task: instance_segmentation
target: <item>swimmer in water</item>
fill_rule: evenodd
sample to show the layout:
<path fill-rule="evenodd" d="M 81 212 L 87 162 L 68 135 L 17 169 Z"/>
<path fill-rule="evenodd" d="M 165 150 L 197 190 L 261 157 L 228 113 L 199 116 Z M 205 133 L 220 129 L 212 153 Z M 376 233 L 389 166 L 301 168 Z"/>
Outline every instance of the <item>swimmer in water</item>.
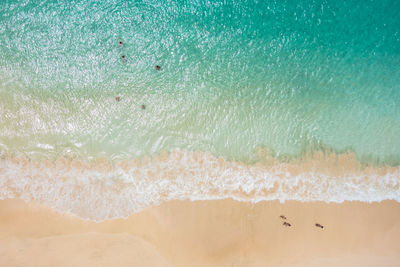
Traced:
<path fill-rule="evenodd" d="M 118 95 L 115 99 L 118 103 L 121 99 Z"/>
<path fill-rule="evenodd" d="M 126 56 L 124 55 L 122 55 L 122 59 L 125 64 L 126 61 Z"/>
<path fill-rule="evenodd" d="M 122 48 L 123 45 L 122 38 L 121 37 L 119 43 Z"/>
<path fill-rule="evenodd" d="M 160 70 L 162 68 L 158 65 L 156 65 L 155 68 L 156 70 Z"/>
<path fill-rule="evenodd" d="M 144 109 L 146 108 L 145 105 L 141 105 L 141 108 Z"/>

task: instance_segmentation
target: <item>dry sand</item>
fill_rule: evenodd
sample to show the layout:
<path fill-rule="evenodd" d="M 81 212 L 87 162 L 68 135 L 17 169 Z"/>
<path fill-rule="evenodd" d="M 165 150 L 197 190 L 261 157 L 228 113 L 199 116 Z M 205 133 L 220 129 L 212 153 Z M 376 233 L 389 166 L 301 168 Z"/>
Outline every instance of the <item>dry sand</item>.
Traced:
<path fill-rule="evenodd" d="M 389 201 L 371 204 L 356 202 L 348 202 L 341 204 L 287 202 L 283 204 L 276 202 L 244 203 L 231 200 L 207 201 L 176 201 L 149 208 L 126 219 L 111 220 L 99 223 L 83 220 L 70 215 L 61 214 L 34 203 L 27 204 L 20 200 L 2 200 L 0 204 L 0 266 L 161 266 L 313 266 L 400 266 L 400 203 Z M 282 226 L 281 214 L 286 216 L 291 227 Z M 315 222 L 324 225 L 324 230 L 314 226 Z"/>

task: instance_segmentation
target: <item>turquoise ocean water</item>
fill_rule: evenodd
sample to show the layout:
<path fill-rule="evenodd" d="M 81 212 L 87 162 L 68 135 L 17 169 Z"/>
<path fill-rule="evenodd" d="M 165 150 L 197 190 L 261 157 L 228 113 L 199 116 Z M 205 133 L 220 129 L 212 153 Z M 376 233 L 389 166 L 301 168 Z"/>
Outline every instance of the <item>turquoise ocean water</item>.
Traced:
<path fill-rule="evenodd" d="M 153 189 L 151 181 L 171 181 L 161 172 L 151 179 L 147 175 L 148 170 L 162 166 L 150 163 L 121 172 L 115 165 L 123 160 L 141 159 L 158 155 L 163 151 L 171 152 L 167 165 L 200 173 L 199 180 L 206 181 L 214 165 L 193 165 L 180 159 L 195 151 L 201 151 L 206 162 L 222 157 L 228 163 L 234 161 L 245 166 L 256 166 L 258 149 L 265 149 L 278 159 L 301 158 L 316 150 L 339 154 L 345 151 L 353 153 L 362 164 L 371 163 L 377 166 L 390 165 L 396 169 L 400 162 L 400 1 L 71 1 L 4 1 L 0 1 L 0 152 L 3 160 L 0 172 L 1 198 L 16 197 L 41 201 L 55 207 L 82 215 L 89 209 L 80 202 L 81 195 L 68 194 L 60 201 L 60 192 L 70 192 L 78 184 L 96 205 L 119 205 L 128 199 L 133 202 L 119 213 L 90 214 L 86 217 L 101 219 L 123 215 L 160 201 L 166 193 L 170 199 L 190 198 L 194 193 L 183 188 L 195 179 L 193 173 L 175 175 L 183 180 L 164 192 L 163 185 Z M 309 197 L 302 200 L 324 200 L 328 201 L 400 199 L 400 176 L 392 171 L 389 181 L 379 189 L 365 185 L 363 189 L 330 195 Z M 10 162 L 17 157 L 24 157 L 28 162 L 69 158 L 87 162 L 104 159 L 112 165 L 112 171 L 105 173 L 59 169 L 39 163 L 32 167 Z M 273 187 L 277 176 L 262 170 L 259 175 L 240 172 L 219 181 L 222 193 L 214 198 L 232 197 L 230 185 L 235 184 L 243 190 L 245 184 L 254 189 L 260 181 Z M 128 192 L 116 202 L 107 189 L 108 201 L 100 201 L 94 184 L 106 181 L 111 188 L 122 181 L 137 188 L 146 183 L 142 191 Z M 295 195 L 269 195 L 261 190 L 260 199 L 302 199 Z M 194 199 L 207 199 L 209 195 L 203 186 Z M 221 170 L 212 176 L 214 181 L 225 173 Z M 52 187 L 59 198 L 47 192 Z M 298 179 L 311 179 L 309 173 Z M 58 182 L 67 180 L 69 188 Z M 75 204 L 64 206 L 72 198 Z M 174 157 L 178 150 L 183 155 Z M 374 177 L 380 182 L 385 178 Z M 321 182 L 313 179 L 310 184 Z"/>

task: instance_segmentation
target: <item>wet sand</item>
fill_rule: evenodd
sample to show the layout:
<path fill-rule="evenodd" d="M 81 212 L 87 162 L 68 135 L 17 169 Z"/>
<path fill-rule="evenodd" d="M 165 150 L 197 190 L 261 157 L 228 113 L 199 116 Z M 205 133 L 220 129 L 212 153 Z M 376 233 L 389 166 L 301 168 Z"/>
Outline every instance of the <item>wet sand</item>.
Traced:
<path fill-rule="evenodd" d="M 71 215 L 58 213 L 46 207 L 32 203 L 27 204 L 21 200 L 1 200 L 0 205 L 0 266 L 183 266 L 358 266 L 400 266 L 400 203 L 389 201 L 371 204 L 358 202 L 346 202 L 342 204 L 288 202 L 282 204 L 276 201 L 253 204 L 229 200 L 207 201 L 175 201 L 148 208 L 125 219 L 115 219 L 99 223 L 80 219 Z M 285 215 L 291 227 L 282 226 L 284 221 L 279 215 Z M 316 227 L 315 222 L 324 225 L 323 229 Z"/>
<path fill-rule="evenodd" d="M 227 160 L 221 157 L 216 157 L 207 152 L 175 150 L 170 152 L 164 151 L 157 156 L 126 160 L 111 160 L 103 157 L 92 161 L 75 158 L 62 157 L 55 159 L 31 159 L 27 157 L 13 156 L 3 158 L 0 162 L 0 198 L 22 198 L 35 201 L 63 212 L 69 211 L 83 218 L 98 220 L 126 217 L 154 204 L 190 198 L 203 200 L 229 198 L 246 201 L 275 200 L 320 201 L 335 201 L 340 202 L 345 200 L 376 201 L 391 199 L 400 201 L 400 167 L 361 164 L 354 153 L 343 153 L 338 155 L 332 152 L 315 152 L 297 159 L 281 160 L 274 157 L 266 149 L 258 149 L 256 162 L 251 164 Z"/>

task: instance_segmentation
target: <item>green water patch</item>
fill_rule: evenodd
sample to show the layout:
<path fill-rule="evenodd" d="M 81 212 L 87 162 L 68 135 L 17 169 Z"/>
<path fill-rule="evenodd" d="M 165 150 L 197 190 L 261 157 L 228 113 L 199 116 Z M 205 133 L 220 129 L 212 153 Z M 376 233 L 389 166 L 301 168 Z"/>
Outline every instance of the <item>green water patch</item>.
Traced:
<path fill-rule="evenodd" d="M 67 154 L 88 159 L 102 157 L 116 159 L 141 157 L 175 149 L 208 151 L 214 155 L 245 162 L 252 162 L 256 148 L 265 147 L 274 152 L 276 157 L 296 157 L 309 150 L 314 151 L 322 144 L 336 153 L 352 150 L 362 162 L 397 164 L 400 156 L 400 32 L 400 21 L 397 15 L 399 3 L 395 1 L 371 1 L 361 4 L 356 1 L 341 3 L 334 1 L 266 1 L 222 2 L 170 1 L 166 3 L 139 1 L 128 3 L 121 1 L 99 3 L 92 1 L 48 1 L 38 4 L 31 2 L 6 1 L 0 4 L 0 146 L 8 153 L 21 153 L 41 157 L 54 157 Z"/>

